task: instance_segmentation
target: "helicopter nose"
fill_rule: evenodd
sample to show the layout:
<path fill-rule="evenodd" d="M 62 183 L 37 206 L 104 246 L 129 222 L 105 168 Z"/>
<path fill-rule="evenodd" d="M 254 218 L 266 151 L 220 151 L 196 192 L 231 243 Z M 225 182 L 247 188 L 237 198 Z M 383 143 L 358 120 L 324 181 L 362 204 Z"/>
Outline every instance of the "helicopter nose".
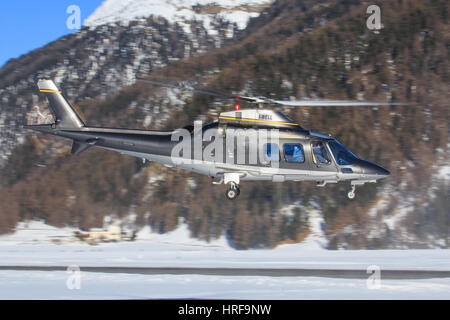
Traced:
<path fill-rule="evenodd" d="M 372 175 L 376 176 L 376 179 L 380 179 L 388 177 L 391 173 L 386 169 L 374 163 L 367 161 L 363 161 L 363 172 L 368 175 Z"/>
<path fill-rule="evenodd" d="M 375 169 L 374 169 L 376 173 L 376 175 L 380 176 L 380 178 L 385 178 L 389 176 L 390 174 L 390 172 L 386 169 L 378 165 L 377 164 Z"/>

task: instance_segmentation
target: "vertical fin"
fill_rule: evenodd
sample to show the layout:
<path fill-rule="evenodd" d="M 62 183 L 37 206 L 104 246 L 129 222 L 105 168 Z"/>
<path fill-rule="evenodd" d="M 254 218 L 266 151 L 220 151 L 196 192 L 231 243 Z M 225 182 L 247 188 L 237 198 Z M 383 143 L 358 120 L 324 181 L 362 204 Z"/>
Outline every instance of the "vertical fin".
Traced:
<path fill-rule="evenodd" d="M 56 124 L 57 128 L 64 129 L 77 129 L 81 128 L 85 125 L 80 116 L 73 107 L 64 97 L 58 89 L 52 80 L 39 80 L 38 85 L 39 91 L 45 94 L 49 102 L 51 108 L 56 118 Z"/>

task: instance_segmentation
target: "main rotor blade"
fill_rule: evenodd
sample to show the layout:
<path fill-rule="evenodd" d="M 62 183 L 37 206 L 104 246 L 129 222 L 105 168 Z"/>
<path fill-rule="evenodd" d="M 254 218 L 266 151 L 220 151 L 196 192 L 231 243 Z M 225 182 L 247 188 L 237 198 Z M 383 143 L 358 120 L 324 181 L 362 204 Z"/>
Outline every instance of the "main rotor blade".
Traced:
<path fill-rule="evenodd" d="M 300 100 L 274 100 L 264 97 L 234 96 L 208 90 L 198 89 L 190 86 L 171 83 L 161 81 L 152 79 L 144 79 L 138 78 L 137 81 L 143 82 L 159 86 L 166 87 L 208 95 L 223 99 L 234 100 L 239 100 L 255 104 L 275 104 L 287 106 L 304 107 L 318 107 L 325 106 L 329 107 L 344 106 L 390 106 L 405 105 L 402 103 L 371 101 L 356 101 L 334 100 L 314 100 L 310 99 Z"/>
<path fill-rule="evenodd" d="M 175 84 L 168 83 L 156 80 L 148 79 L 137 79 L 137 81 L 148 83 L 159 86 L 172 88 L 181 90 L 185 91 L 189 91 L 202 94 L 213 96 L 224 99 L 234 99 L 238 98 L 238 97 L 226 95 L 221 93 L 216 92 L 207 90 L 198 89 L 191 87 Z"/>
<path fill-rule="evenodd" d="M 337 106 L 390 106 L 405 105 L 402 103 L 387 102 L 371 101 L 356 101 L 334 100 L 289 100 L 285 101 L 281 100 L 269 100 L 268 103 L 274 103 L 287 106 L 295 106 L 299 107 L 306 106 L 304 107 L 311 106 L 313 107 L 326 106 L 332 107 Z"/>

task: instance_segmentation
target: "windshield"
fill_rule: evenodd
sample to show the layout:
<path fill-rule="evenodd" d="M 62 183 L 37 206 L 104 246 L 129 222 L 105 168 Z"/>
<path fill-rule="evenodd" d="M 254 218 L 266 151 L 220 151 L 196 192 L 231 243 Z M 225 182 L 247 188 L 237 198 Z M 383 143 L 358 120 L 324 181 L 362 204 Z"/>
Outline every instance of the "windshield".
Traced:
<path fill-rule="evenodd" d="M 335 140 L 330 142 L 329 141 L 329 146 L 333 154 L 338 165 L 350 165 L 354 163 L 358 158 L 341 144 Z"/>

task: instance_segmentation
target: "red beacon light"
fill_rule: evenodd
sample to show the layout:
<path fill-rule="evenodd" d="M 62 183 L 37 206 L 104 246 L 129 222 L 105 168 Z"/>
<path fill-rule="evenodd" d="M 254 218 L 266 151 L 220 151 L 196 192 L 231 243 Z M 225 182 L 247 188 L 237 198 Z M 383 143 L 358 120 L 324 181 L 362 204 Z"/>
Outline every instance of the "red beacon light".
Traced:
<path fill-rule="evenodd" d="M 234 106 L 235 110 L 239 110 L 240 109 L 240 105 L 238 104 L 237 104 Z"/>

